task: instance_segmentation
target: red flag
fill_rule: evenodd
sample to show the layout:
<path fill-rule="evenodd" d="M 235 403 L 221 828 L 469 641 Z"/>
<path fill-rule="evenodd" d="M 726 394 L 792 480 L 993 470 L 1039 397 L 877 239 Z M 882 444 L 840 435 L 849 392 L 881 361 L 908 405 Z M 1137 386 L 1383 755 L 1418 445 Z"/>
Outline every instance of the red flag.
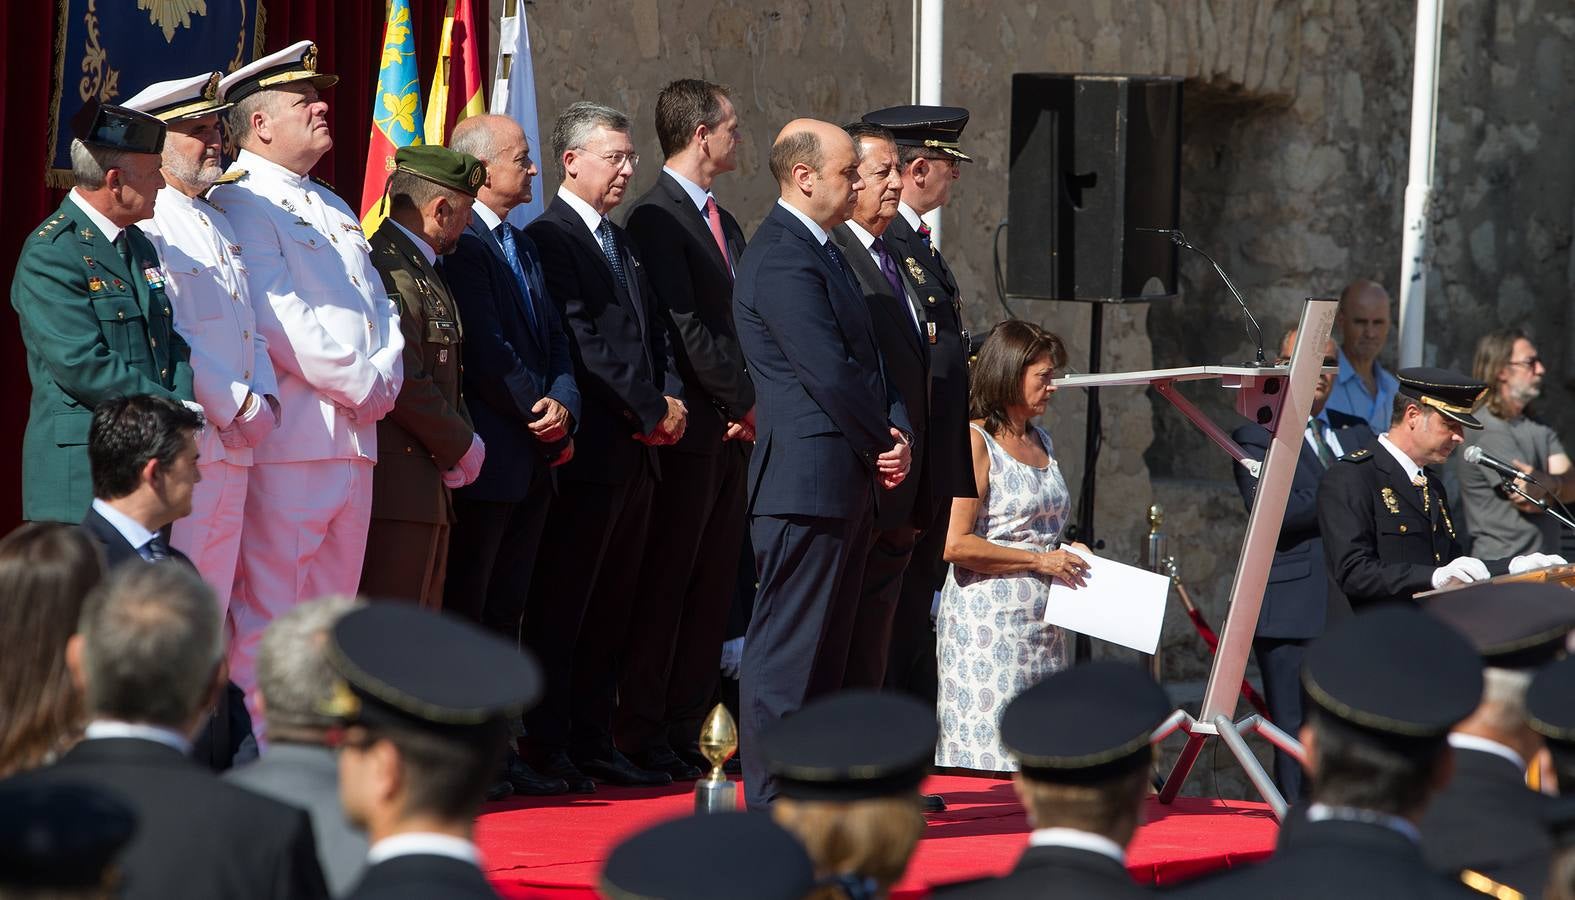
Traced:
<path fill-rule="evenodd" d="M 483 91 L 480 40 L 473 0 L 450 0 L 449 8 L 443 24 L 437 65 L 427 103 L 425 126 L 425 142 L 429 145 L 445 145 L 454 125 L 466 117 L 486 113 L 486 107 Z"/>

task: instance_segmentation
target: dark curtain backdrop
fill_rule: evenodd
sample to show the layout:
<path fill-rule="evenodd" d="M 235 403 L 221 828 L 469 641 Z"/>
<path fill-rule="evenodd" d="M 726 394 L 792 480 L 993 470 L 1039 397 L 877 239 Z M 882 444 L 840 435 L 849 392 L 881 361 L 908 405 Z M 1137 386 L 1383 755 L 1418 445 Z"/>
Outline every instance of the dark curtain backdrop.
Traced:
<path fill-rule="evenodd" d="M 371 124 L 373 92 L 381 46 L 386 0 L 265 0 L 265 52 L 272 52 L 304 38 L 316 41 L 320 51 L 319 70 L 340 75 L 341 82 L 327 94 L 335 145 L 314 171 L 354 207 L 358 203 Z M 64 193 L 46 188 L 43 179 L 47 156 L 46 135 L 50 97 L 55 15 L 51 12 L 33 17 L 0 15 L 0 174 L 0 281 L 9 287 L 22 242 L 59 203 Z M 20 522 L 21 437 L 27 420 L 29 385 L 17 319 L 8 299 L 0 313 L 0 466 L 0 534 Z M 445 0 L 411 0 L 416 43 L 424 87 L 431 84 Z M 481 22 L 479 57 L 487 60 L 489 33 Z M 143 86 L 123 86 L 123 96 L 131 96 Z M 170 78 L 197 73 L 171 71 Z"/>

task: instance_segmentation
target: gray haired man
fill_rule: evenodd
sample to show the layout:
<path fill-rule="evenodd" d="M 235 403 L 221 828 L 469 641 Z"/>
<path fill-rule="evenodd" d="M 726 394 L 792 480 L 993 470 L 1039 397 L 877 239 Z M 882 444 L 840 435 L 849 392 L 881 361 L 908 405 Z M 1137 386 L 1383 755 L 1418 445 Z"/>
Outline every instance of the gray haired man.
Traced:
<path fill-rule="evenodd" d="M 365 867 L 369 844 L 364 832 L 348 824 L 339 799 L 337 757 L 326 741 L 334 721 L 323 712 L 332 702 L 335 676 L 325 654 L 327 633 L 344 614 L 357 607 L 355 599 L 334 596 L 307 602 L 274 620 L 265 630 L 258 652 L 258 705 L 267 722 L 270 739 L 269 751 L 257 762 L 230 771 L 225 778 L 254 792 L 305 810 L 311 818 L 318 858 L 333 896 L 345 896 L 356 883 Z"/>

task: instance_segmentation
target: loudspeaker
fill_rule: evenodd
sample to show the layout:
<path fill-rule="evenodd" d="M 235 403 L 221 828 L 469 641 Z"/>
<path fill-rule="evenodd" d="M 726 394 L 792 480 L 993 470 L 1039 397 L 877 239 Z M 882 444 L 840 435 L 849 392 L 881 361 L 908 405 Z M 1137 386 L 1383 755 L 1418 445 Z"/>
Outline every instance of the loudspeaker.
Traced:
<path fill-rule="evenodd" d="M 1007 294 L 1021 298 L 1101 301 L 1174 299 L 1178 294 L 1178 250 L 1165 236 L 1134 231 L 1137 227 L 1177 228 L 1180 180 L 1181 78 L 1017 73 L 1013 74 L 1007 244 L 1008 251 Z"/>

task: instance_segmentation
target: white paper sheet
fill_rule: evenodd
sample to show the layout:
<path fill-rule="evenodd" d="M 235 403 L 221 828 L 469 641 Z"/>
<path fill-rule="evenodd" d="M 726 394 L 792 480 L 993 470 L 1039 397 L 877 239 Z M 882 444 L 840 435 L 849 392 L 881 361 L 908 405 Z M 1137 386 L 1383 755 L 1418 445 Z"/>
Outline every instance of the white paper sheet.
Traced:
<path fill-rule="evenodd" d="M 1083 587 L 1074 588 L 1058 579 L 1052 579 L 1044 620 L 1048 623 L 1149 654 L 1154 653 L 1160 637 L 1169 590 L 1169 578 L 1165 575 L 1100 557 L 1068 546 L 1060 547 L 1089 561 Z"/>

